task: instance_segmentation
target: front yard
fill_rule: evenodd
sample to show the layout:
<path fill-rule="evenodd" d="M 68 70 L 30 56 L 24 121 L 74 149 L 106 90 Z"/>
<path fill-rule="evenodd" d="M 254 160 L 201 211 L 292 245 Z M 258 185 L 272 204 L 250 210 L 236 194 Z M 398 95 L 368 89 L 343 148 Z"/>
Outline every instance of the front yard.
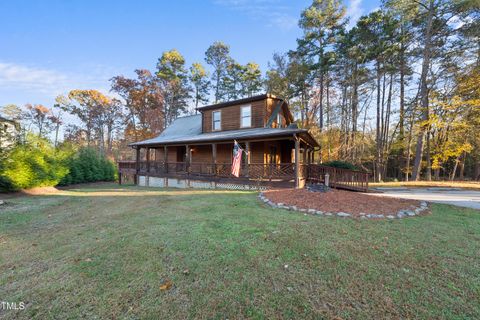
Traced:
<path fill-rule="evenodd" d="M 318 217 L 269 208 L 260 203 L 254 192 L 151 189 L 119 186 L 111 184 L 78 188 L 51 194 L 10 198 L 0 209 L 0 301 L 26 303 L 26 310 L 0 310 L 0 318 L 74 319 L 79 318 L 149 318 L 153 319 L 200 318 L 232 319 L 243 318 L 480 318 L 480 211 L 433 204 L 431 215 L 392 221 L 377 221 Z"/>

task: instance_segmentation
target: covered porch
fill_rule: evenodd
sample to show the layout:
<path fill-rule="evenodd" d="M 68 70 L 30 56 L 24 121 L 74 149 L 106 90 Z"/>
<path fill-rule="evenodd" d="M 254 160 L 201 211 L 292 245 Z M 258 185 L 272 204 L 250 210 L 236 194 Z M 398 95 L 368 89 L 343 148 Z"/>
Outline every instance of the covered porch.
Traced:
<path fill-rule="evenodd" d="M 291 187 L 302 188 L 305 184 L 307 169 L 307 165 L 314 162 L 314 154 L 316 143 L 297 135 L 267 139 L 237 140 L 245 152 L 242 158 L 240 177 L 236 177 L 231 174 L 234 141 L 223 141 L 176 144 L 162 144 L 140 145 L 134 146 L 136 153 L 136 161 L 119 161 L 119 182 L 122 183 L 122 177 L 126 175 L 134 175 L 136 184 L 139 184 L 139 177 L 145 177 L 148 182 L 149 177 L 185 179 L 223 183 L 231 183 L 245 185 L 279 187 Z"/>

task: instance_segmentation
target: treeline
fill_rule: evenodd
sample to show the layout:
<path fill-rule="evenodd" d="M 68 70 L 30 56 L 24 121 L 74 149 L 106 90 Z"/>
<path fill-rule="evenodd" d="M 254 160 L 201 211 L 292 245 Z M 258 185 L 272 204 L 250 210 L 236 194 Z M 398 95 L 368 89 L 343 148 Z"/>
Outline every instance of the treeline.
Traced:
<path fill-rule="evenodd" d="M 360 18 L 355 25 L 350 26 L 344 5 L 339 0 L 314 0 L 311 6 L 301 13 L 299 25 L 303 30 L 303 37 L 298 40 L 298 47 L 285 54 L 275 54 L 267 74 L 266 83 L 268 91 L 286 98 L 298 113 L 304 127 L 314 128 L 322 145 L 321 160 L 341 159 L 349 161 L 372 172 L 377 181 L 388 179 L 415 180 L 480 178 L 480 6 L 477 0 L 390 0 L 383 2 L 382 7 Z"/>

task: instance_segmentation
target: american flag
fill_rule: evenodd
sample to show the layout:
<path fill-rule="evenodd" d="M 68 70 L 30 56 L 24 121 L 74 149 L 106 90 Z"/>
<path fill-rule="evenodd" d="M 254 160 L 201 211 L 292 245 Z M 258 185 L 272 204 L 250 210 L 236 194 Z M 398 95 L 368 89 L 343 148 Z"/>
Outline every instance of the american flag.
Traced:
<path fill-rule="evenodd" d="M 243 149 L 240 146 L 236 140 L 234 143 L 233 155 L 233 159 L 231 172 L 235 177 L 239 177 L 242 158 L 242 153 Z"/>

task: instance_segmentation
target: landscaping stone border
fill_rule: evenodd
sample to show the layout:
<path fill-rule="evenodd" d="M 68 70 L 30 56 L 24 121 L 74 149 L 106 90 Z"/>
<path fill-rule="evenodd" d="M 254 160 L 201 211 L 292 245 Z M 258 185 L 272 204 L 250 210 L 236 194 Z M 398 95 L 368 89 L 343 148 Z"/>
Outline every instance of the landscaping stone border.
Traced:
<path fill-rule="evenodd" d="M 259 199 L 266 204 L 274 208 L 284 209 L 291 211 L 295 211 L 318 216 L 335 216 L 343 218 L 355 218 L 358 216 L 349 213 L 343 212 L 324 212 L 319 210 L 313 209 L 298 208 L 297 206 L 290 206 L 283 203 L 275 203 L 268 199 L 263 192 L 259 192 Z M 408 217 L 413 217 L 419 215 L 424 212 L 428 210 L 428 205 L 426 201 L 421 201 L 420 206 L 413 209 L 402 209 L 395 213 L 387 214 L 360 213 L 359 216 L 362 219 L 400 219 Z"/>

